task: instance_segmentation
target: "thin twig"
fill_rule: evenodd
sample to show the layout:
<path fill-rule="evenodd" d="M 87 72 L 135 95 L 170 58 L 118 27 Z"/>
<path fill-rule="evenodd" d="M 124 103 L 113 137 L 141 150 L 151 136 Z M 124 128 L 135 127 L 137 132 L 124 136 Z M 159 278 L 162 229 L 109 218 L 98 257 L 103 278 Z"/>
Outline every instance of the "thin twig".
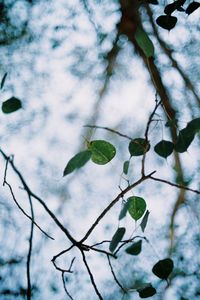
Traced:
<path fill-rule="evenodd" d="M 151 176 L 149 178 L 155 181 L 156 181 L 168 184 L 169 185 L 176 187 L 180 189 L 186 190 L 192 192 L 197 193 L 195 194 L 200 194 L 200 191 L 189 188 L 183 185 L 176 184 L 166 180 L 158 178 Z"/>
<path fill-rule="evenodd" d="M 94 125 L 84 125 L 83 127 L 98 129 L 101 129 L 106 130 L 113 133 L 125 138 L 130 139 L 128 140 L 132 140 L 133 139 L 129 136 L 118 131 L 107 127 Z"/>
<path fill-rule="evenodd" d="M 94 280 L 93 274 L 92 273 L 87 262 L 85 254 L 83 250 L 81 250 L 83 261 L 88 272 L 91 282 L 92 286 L 93 286 L 96 293 L 100 300 L 103 300 L 103 298 L 98 290 L 98 289 Z"/>
<path fill-rule="evenodd" d="M 20 205 L 17 200 L 12 189 L 11 185 L 6 181 L 4 181 L 4 185 L 7 185 L 10 190 L 10 192 L 15 203 L 20 210 L 27 218 L 31 220 L 31 222 L 33 222 L 36 227 L 45 235 L 49 238 L 53 240 L 56 240 L 52 237 L 41 228 L 36 222 L 32 220 L 31 216 L 28 215 Z"/>
<path fill-rule="evenodd" d="M 46 211 L 51 217 L 56 224 L 65 234 L 70 241 L 75 245 L 77 245 L 77 242 L 69 232 L 62 224 L 55 215 L 48 207 L 44 201 L 39 197 L 31 191 L 24 178 L 13 162 L 14 161 L 9 160 L 9 158 L 3 151 L 4 150 L 0 149 L 0 152 L 6 161 L 8 159 L 11 166 L 14 171 L 18 176 L 22 183 L 24 188 L 29 195 L 37 200 L 43 207 Z"/>
<path fill-rule="evenodd" d="M 161 103 L 161 101 L 158 102 L 157 98 L 157 94 L 156 96 L 155 102 L 155 106 L 152 112 L 149 117 L 146 127 L 144 137 L 145 135 L 145 139 L 147 146 L 148 144 L 148 135 L 150 127 L 150 125 L 156 112 L 156 111 L 160 105 Z M 146 152 L 145 152 L 142 158 L 142 162 L 141 173 L 143 177 L 145 174 L 145 166 Z"/>
<path fill-rule="evenodd" d="M 121 284 L 117 278 L 112 265 L 111 263 L 111 259 L 110 259 L 109 255 L 107 255 L 108 263 L 110 267 L 111 272 L 115 281 L 117 284 L 121 289 L 124 293 L 128 293 L 127 292 Z"/>
<path fill-rule="evenodd" d="M 74 246 L 75 245 L 71 245 L 70 247 L 64 250 L 63 250 L 57 254 L 58 255 L 53 256 L 52 261 L 55 261 L 58 257 L 71 250 Z"/>
<path fill-rule="evenodd" d="M 30 196 L 31 195 L 28 195 L 30 207 L 31 213 L 31 217 L 32 219 L 30 232 L 29 243 L 29 249 L 27 257 L 27 300 L 31 300 L 31 282 L 30 269 L 31 259 L 32 249 L 33 239 L 34 221 L 34 212 L 33 207 L 32 200 Z"/>
<path fill-rule="evenodd" d="M 89 246 L 89 250 L 90 248 L 91 250 L 105 254 L 109 256 L 111 256 L 116 259 L 117 258 L 116 255 L 110 252 L 100 249 L 96 248 L 92 246 Z"/>
<path fill-rule="evenodd" d="M 64 289 L 68 297 L 72 300 L 73 300 L 72 296 L 70 295 L 67 289 L 64 276 L 65 275 L 65 271 L 63 271 L 62 274 L 62 280 Z"/>

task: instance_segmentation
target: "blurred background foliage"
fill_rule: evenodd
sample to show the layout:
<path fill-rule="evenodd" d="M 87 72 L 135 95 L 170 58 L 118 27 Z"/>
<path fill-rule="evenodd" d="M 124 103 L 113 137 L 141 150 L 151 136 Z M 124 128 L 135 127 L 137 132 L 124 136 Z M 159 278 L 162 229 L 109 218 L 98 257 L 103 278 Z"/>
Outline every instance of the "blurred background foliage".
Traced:
<path fill-rule="evenodd" d="M 198 81 L 199 76 L 198 11 L 188 17 L 179 11 L 175 13 L 178 19 L 177 25 L 170 33 L 158 27 L 155 21 L 162 12 L 167 3 L 160 1 L 158 5 L 152 5 L 150 1 L 132 1 L 124 0 L 100 1 L 77 0 L 73 1 L 29 0 L 0 0 L 0 75 L 8 74 L 1 95 L 1 102 L 14 95 L 22 101 L 23 109 L 10 116 L 1 113 L 0 123 L 1 146 L 7 154 L 14 154 L 16 163 L 33 190 L 42 197 L 49 206 L 77 238 L 81 238 L 99 213 L 119 192 L 118 186 L 123 163 L 128 157 L 128 141 L 107 131 L 82 128 L 87 124 L 107 126 L 134 137 L 143 136 L 148 118 L 154 106 L 155 92 L 145 60 L 137 46 L 130 38 L 133 27 L 128 28 L 127 10 L 132 19 L 142 24 L 154 44 L 155 50 L 155 62 L 170 100 L 177 114 L 180 129 L 199 114 Z M 130 288 L 138 282 L 152 280 L 159 291 L 153 299 L 200 299 L 199 216 L 199 202 L 197 197 L 188 191 L 181 196 L 177 189 L 150 182 L 137 187 L 135 193 L 146 198 L 150 212 L 150 218 L 146 234 L 151 243 L 144 246 L 142 253 L 136 258 L 121 254 L 118 260 L 114 262 L 116 273 L 121 283 Z M 15 206 L 7 189 L 2 188 L 0 203 L 0 250 L 0 299 L 24 299 L 26 295 L 26 261 L 30 223 Z M 60 275 L 54 268 L 50 261 L 55 254 L 68 246 L 69 242 L 63 238 L 52 222 L 38 204 L 34 203 L 37 222 L 55 237 L 56 241 L 49 241 L 36 229 L 34 233 L 34 247 L 31 266 L 31 271 L 33 286 L 33 299 L 66 299 Z M 85 137 L 86 138 L 105 139 L 116 145 L 117 155 L 113 163 L 103 168 L 89 164 L 69 178 L 62 178 L 62 173 L 68 160 L 81 149 L 85 149 Z M 75 250 L 71 257 L 64 257 L 60 263 L 64 265 L 69 265 L 71 258 L 77 255 L 73 274 L 66 278 L 69 289 L 75 300 L 96 299 L 85 270 L 80 264 L 78 255 Z M 103 292 L 104 299 L 122 299 L 122 295 L 115 283 L 105 260 L 101 255 L 87 255 L 99 287 Z M 182 172 L 180 180 L 187 179 L 192 187 L 199 189 L 198 174 L 199 169 L 198 154 L 199 141 L 197 137 L 188 152 L 181 154 Z M 175 168 L 175 160 L 172 156 L 166 161 L 158 157 L 151 150 L 146 161 L 148 171 L 156 169 L 159 177 L 175 182 L 180 174 Z M 121 208 L 118 204 L 102 222 L 90 238 L 93 243 L 111 238 L 118 225 L 118 215 Z M 170 255 L 174 258 L 175 268 L 168 287 L 149 274 L 154 263 L 159 259 Z M 154 146 L 161 138 L 170 139 L 170 131 L 165 127 L 166 119 L 163 111 L 160 107 L 155 124 L 151 129 L 150 138 Z M 8 176 L 19 202 L 28 212 L 29 206 L 16 176 L 9 169 Z M 131 162 L 129 178 L 131 182 L 137 179 L 140 171 L 140 166 L 137 159 Z M 135 225 L 129 218 L 124 223 L 131 233 Z M 138 299 L 138 294 L 132 292 L 123 299 Z M 3 183 L 4 168 L 5 162 L 1 159 L 1 179 Z"/>

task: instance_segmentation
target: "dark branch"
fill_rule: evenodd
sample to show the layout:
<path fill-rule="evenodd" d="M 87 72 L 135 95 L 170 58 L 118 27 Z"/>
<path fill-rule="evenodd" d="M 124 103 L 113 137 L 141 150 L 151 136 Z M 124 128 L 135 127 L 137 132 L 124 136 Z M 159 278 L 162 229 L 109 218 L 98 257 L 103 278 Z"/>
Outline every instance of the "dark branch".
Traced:
<path fill-rule="evenodd" d="M 166 180 L 158 178 L 151 176 L 150 175 L 150 179 L 152 179 L 152 180 L 168 184 L 169 185 L 176 187 L 180 189 L 186 190 L 192 192 L 197 193 L 195 194 L 200 194 L 200 191 L 189 188 L 183 185 L 176 184 Z"/>
<path fill-rule="evenodd" d="M 6 161 L 8 160 L 11 166 L 14 171 L 18 176 L 22 183 L 24 188 L 29 195 L 37 200 L 43 207 L 46 211 L 51 217 L 59 228 L 63 231 L 69 240 L 75 245 L 77 244 L 77 242 L 72 236 L 69 232 L 62 224 L 55 215 L 48 207 L 44 201 L 39 197 L 31 191 L 24 178 L 20 172 L 16 167 L 13 162 L 9 160 L 9 156 L 8 156 L 4 153 L 2 149 L 0 149 L 0 152 Z"/>
<path fill-rule="evenodd" d="M 34 222 L 34 212 L 33 207 L 32 200 L 30 196 L 31 195 L 28 195 L 30 207 L 32 220 L 31 225 L 30 235 L 29 240 L 29 249 L 27 257 L 27 300 L 30 300 L 31 298 L 31 281 L 30 270 L 31 258 L 32 250 L 33 238 Z"/>
<path fill-rule="evenodd" d="M 107 254 L 108 263 L 112 274 L 114 279 L 117 284 L 121 289 L 124 293 L 128 293 L 127 292 L 121 284 L 117 278 L 112 265 L 111 262 L 111 260 L 109 256 Z"/>
<path fill-rule="evenodd" d="M 83 250 L 81 251 L 82 255 L 83 261 L 88 272 L 91 282 L 92 286 L 93 286 L 96 293 L 100 300 L 103 300 L 103 298 L 98 290 L 95 282 L 94 279 L 93 275 L 91 271 L 87 262 L 85 254 Z"/>

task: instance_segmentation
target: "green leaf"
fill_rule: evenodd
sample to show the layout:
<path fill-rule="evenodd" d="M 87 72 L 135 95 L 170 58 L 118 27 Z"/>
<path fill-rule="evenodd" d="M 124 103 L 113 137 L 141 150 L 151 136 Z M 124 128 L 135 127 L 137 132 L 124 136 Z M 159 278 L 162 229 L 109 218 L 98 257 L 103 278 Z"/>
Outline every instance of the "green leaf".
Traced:
<path fill-rule="evenodd" d="M 92 154 L 91 158 L 94 163 L 101 165 L 107 164 L 109 162 L 113 159 L 116 153 L 116 150 L 114 146 L 110 143 L 104 140 L 93 140 L 95 141 L 91 141 L 88 145 L 88 149 L 92 152 Z"/>
<path fill-rule="evenodd" d="M 187 151 L 188 148 L 192 142 L 194 138 L 196 133 L 198 133 L 200 130 L 200 118 L 197 118 L 187 123 L 187 125 L 184 129 L 180 130 L 175 147 L 174 147 L 176 151 L 181 153 Z"/>
<path fill-rule="evenodd" d="M 138 156 L 143 155 L 147 152 L 149 151 L 150 147 L 150 146 L 149 142 L 142 138 L 137 138 L 133 140 L 129 143 L 129 151 L 131 156 Z"/>
<path fill-rule="evenodd" d="M 123 203 L 123 206 L 120 212 L 118 220 L 119 219 L 120 220 L 124 218 L 126 215 L 128 210 L 129 202 L 128 200 L 124 205 Z"/>
<path fill-rule="evenodd" d="M 125 161 L 123 165 L 123 172 L 126 176 L 128 173 L 130 161 Z"/>
<path fill-rule="evenodd" d="M 137 291 L 139 294 L 140 298 L 146 298 L 154 296 L 156 294 L 156 290 L 150 283 L 150 285 L 145 287 L 141 289 L 138 289 Z"/>
<path fill-rule="evenodd" d="M 152 271 L 155 275 L 161 279 L 167 279 L 173 270 L 174 264 L 173 265 L 173 260 L 169 258 L 165 258 L 167 259 L 160 260 L 153 266 Z"/>
<path fill-rule="evenodd" d="M 2 103 L 2 109 L 3 113 L 8 114 L 16 111 L 20 109 L 21 107 L 22 109 L 22 105 L 20 100 L 14 97 L 12 97 Z"/>
<path fill-rule="evenodd" d="M 140 241 L 135 242 L 125 250 L 126 252 L 127 253 L 131 255 L 137 255 L 141 252 L 142 248 L 142 240 L 138 240 Z"/>
<path fill-rule="evenodd" d="M 5 83 L 6 77 L 7 77 L 7 73 L 5 73 L 1 81 L 0 89 L 2 89 Z"/>
<path fill-rule="evenodd" d="M 128 202 L 129 200 L 128 211 L 132 218 L 136 221 L 141 218 L 144 213 L 146 209 L 146 203 L 144 199 L 140 197 L 132 196 L 127 199 Z"/>
<path fill-rule="evenodd" d="M 161 141 L 157 144 L 155 145 L 154 150 L 159 156 L 166 158 L 172 153 L 174 148 L 174 144 L 171 142 L 169 141 L 163 140 Z"/>
<path fill-rule="evenodd" d="M 87 150 L 80 152 L 70 159 L 65 168 L 63 174 L 63 176 L 65 176 L 73 172 L 73 171 L 82 167 L 90 160 L 91 156 L 91 151 Z"/>
<path fill-rule="evenodd" d="M 195 134 L 199 132 L 200 130 L 200 118 L 196 118 L 189 122 L 188 123 L 186 129 L 187 127 L 189 131 L 190 130 Z"/>
<path fill-rule="evenodd" d="M 113 236 L 110 244 L 109 249 L 111 252 L 115 252 L 114 251 L 117 247 L 119 243 L 122 239 L 125 233 L 126 229 L 123 227 L 119 227 Z"/>
<path fill-rule="evenodd" d="M 174 146 L 174 149 L 178 152 L 182 153 L 186 151 L 192 142 L 195 136 L 194 131 L 187 127 L 181 130 L 180 130 L 177 141 Z"/>
<path fill-rule="evenodd" d="M 173 16 L 167 15 L 163 15 L 159 16 L 156 20 L 156 23 L 161 27 L 164 29 L 169 30 L 173 29 L 175 26 L 177 22 L 177 18 Z"/>
<path fill-rule="evenodd" d="M 147 225 L 148 219 L 150 212 L 147 210 L 144 216 L 140 225 L 140 226 L 142 230 L 142 232 L 144 232 Z"/>
<path fill-rule="evenodd" d="M 135 39 L 138 45 L 143 51 L 145 55 L 147 58 L 155 56 L 154 55 L 154 46 L 151 40 L 143 29 L 142 27 L 138 26 L 135 33 Z"/>

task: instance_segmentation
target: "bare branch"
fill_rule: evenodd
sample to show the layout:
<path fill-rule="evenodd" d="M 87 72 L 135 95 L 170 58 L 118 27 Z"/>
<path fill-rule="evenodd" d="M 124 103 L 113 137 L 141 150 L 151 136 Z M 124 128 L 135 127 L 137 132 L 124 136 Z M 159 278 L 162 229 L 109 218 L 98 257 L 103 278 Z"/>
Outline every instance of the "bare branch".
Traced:
<path fill-rule="evenodd" d="M 83 250 L 81 250 L 83 261 L 88 272 L 91 282 L 92 286 L 93 286 L 96 293 L 100 300 L 103 300 L 103 298 L 98 290 L 95 282 L 94 279 L 93 275 L 91 271 L 87 262 L 85 254 Z"/>
<path fill-rule="evenodd" d="M 189 188 L 183 185 L 176 184 L 166 180 L 158 178 L 151 176 L 150 175 L 150 179 L 152 179 L 152 180 L 168 184 L 169 185 L 176 187 L 180 189 L 186 190 L 197 194 L 200 194 L 200 191 Z"/>
<path fill-rule="evenodd" d="M 108 263 L 110 267 L 111 272 L 115 281 L 120 288 L 124 293 L 127 293 L 126 289 L 124 289 L 124 288 L 121 284 L 117 278 L 112 265 L 111 263 L 111 259 L 110 259 L 109 255 L 107 255 Z"/>
<path fill-rule="evenodd" d="M 10 190 L 10 192 L 15 203 L 21 212 L 30 220 L 31 220 L 36 227 L 49 238 L 53 240 L 55 239 L 52 237 L 47 233 L 33 220 L 32 220 L 31 216 L 28 215 L 18 202 L 14 194 L 13 190 L 11 186 L 8 182 L 4 180 L 4 185 L 7 185 Z"/>
<path fill-rule="evenodd" d="M 130 140 L 131 140 L 133 139 L 129 136 L 125 134 L 123 134 L 120 132 L 110 128 L 101 126 L 93 125 L 85 125 L 82 127 L 85 127 L 97 129 L 101 129 L 109 131 L 122 137 L 126 138 Z"/>
<path fill-rule="evenodd" d="M 161 103 L 161 101 L 158 102 L 157 98 L 157 94 L 156 93 L 155 101 L 155 105 L 154 109 L 150 115 L 147 123 L 145 131 L 145 136 L 144 134 L 146 142 L 148 142 L 148 135 L 150 127 L 150 125 L 153 120 L 154 114 L 155 116 L 156 111 L 160 105 Z M 143 177 L 145 174 L 145 166 L 146 152 L 145 152 L 142 159 L 142 162 L 141 173 Z"/>
<path fill-rule="evenodd" d="M 27 257 L 27 300 L 31 300 L 31 282 L 30 269 L 31 259 L 32 249 L 33 239 L 34 221 L 34 212 L 33 207 L 32 200 L 30 196 L 31 195 L 28 195 L 30 207 L 31 213 L 31 218 L 32 218 L 30 234 L 29 241 L 29 249 Z"/>
<path fill-rule="evenodd" d="M 69 232 L 62 224 L 55 215 L 48 207 L 44 201 L 39 197 L 31 191 L 24 178 L 13 162 L 9 160 L 9 156 L 8 156 L 4 153 L 2 149 L 0 149 L 0 153 L 1 153 L 5 160 L 8 160 L 11 166 L 14 171 L 18 176 L 22 183 L 24 188 L 29 195 L 37 200 L 43 207 L 53 220 L 56 224 L 65 234 L 70 241 L 75 245 L 77 244 L 77 242 L 72 236 Z"/>
<path fill-rule="evenodd" d="M 69 298 L 69 299 L 73 300 L 72 296 L 70 295 L 67 289 L 64 276 L 65 274 L 64 270 L 62 273 L 62 280 L 64 289 L 66 293 Z"/>

